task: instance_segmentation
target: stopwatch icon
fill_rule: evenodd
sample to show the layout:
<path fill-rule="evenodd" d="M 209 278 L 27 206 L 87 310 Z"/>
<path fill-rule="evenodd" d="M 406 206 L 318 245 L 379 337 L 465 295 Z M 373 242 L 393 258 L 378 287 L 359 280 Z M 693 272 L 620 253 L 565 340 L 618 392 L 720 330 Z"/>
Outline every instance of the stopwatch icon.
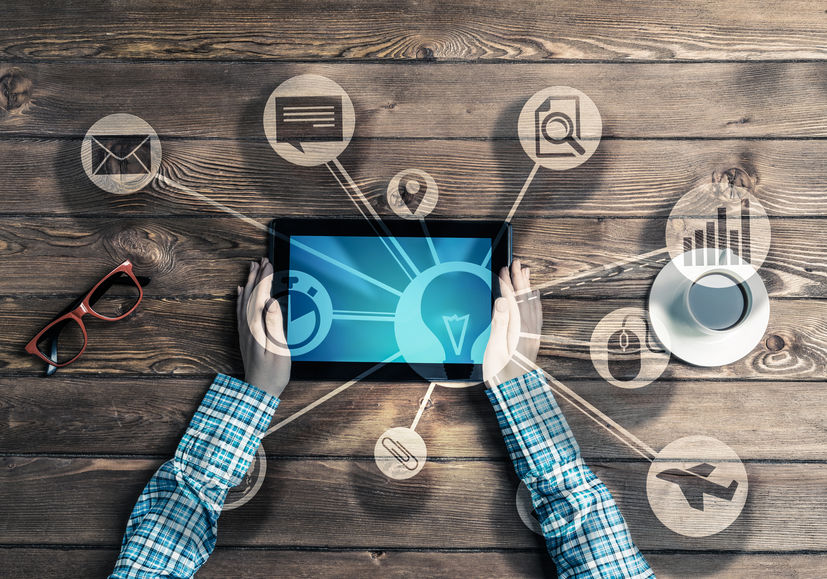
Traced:
<path fill-rule="evenodd" d="M 274 276 L 272 296 L 263 310 L 262 316 L 272 307 L 281 307 L 286 328 L 287 347 L 292 357 L 300 356 L 313 350 L 325 339 L 331 327 L 333 316 L 332 302 L 328 292 L 316 278 L 307 273 L 295 270 L 277 272 Z M 281 346 L 285 346 L 267 330 L 267 339 Z"/>

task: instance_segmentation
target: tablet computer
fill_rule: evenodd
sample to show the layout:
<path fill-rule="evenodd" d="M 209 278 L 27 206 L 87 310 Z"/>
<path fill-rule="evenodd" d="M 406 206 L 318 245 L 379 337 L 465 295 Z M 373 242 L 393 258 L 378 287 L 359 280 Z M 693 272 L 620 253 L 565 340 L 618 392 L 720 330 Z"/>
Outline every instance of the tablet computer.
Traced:
<path fill-rule="evenodd" d="M 272 295 L 282 307 L 287 342 L 292 356 L 292 376 L 299 379 L 361 379 L 454 381 L 481 381 L 483 355 L 489 334 L 493 299 L 498 291 L 496 272 L 511 261 L 511 227 L 502 221 L 385 221 L 381 223 L 349 219 L 283 219 L 271 221 L 269 257 L 275 268 Z"/>

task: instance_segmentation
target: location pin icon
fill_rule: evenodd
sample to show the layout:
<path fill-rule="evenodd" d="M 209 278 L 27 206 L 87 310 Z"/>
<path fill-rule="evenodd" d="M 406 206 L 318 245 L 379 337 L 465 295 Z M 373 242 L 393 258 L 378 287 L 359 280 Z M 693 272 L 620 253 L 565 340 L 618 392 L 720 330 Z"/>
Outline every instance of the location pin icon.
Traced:
<path fill-rule="evenodd" d="M 406 176 L 401 179 L 398 186 L 399 192 L 399 196 L 412 215 L 415 215 L 417 210 L 421 203 L 427 191 L 427 183 L 420 183 L 420 180 L 415 177 Z"/>
<path fill-rule="evenodd" d="M 438 196 L 436 182 L 428 173 L 417 169 L 409 169 L 397 173 L 391 180 L 388 186 L 387 195 L 388 205 L 397 215 L 406 219 L 420 219 L 425 217 L 432 211 L 436 204 Z"/>

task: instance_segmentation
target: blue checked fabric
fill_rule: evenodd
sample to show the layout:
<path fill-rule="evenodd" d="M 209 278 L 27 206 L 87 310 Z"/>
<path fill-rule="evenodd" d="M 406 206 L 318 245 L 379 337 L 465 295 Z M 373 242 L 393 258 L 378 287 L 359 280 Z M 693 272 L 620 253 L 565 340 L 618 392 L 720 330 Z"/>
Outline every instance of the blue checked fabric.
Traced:
<path fill-rule="evenodd" d="M 486 390 L 495 412 L 517 474 L 529 489 L 546 541 L 548 551 L 555 563 L 559 578 L 579 577 L 636 578 L 655 577 L 648 564 L 633 542 L 623 517 L 607 488 L 582 461 L 578 445 L 541 372 L 535 371 Z"/>
<path fill-rule="evenodd" d="M 203 399 L 177 449 L 174 458 L 161 466 L 144 489 L 129 519 L 116 566 L 109 578 L 191 577 L 207 559 L 215 546 L 218 518 L 229 488 L 239 484 L 253 461 L 260 442 L 279 403 L 278 399 L 244 382 L 219 373 Z"/>

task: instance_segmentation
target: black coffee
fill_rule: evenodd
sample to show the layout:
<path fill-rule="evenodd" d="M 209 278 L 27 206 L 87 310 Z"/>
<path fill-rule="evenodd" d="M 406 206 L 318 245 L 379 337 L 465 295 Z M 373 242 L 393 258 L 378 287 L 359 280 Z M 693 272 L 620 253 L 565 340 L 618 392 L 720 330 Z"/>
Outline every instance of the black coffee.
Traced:
<path fill-rule="evenodd" d="M 696 280 L 690 288 L 688 298 L 689 308 L 697 321 L 709 329 L 721 331 L 731 328 L 738 324 L 745 316 L 748 304 L 747 294 L 742 284 L 727 275 L 719 273 L 710 273 Z"/>

